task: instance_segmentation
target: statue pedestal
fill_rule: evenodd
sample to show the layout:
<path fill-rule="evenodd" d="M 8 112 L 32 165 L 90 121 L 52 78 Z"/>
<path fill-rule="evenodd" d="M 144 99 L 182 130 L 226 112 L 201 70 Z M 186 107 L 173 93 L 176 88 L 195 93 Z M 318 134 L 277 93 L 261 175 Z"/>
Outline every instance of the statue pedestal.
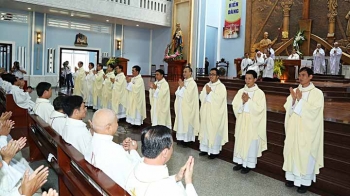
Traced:
<path fill-rule="evenodd" d="M 183 67 L 186 65 L 187 61 L 188 60 L 175 60 L 173 61 L 167 61 L 168 65 L 168 81 L 177 81 L 181 78 L 182 78 Z"/>

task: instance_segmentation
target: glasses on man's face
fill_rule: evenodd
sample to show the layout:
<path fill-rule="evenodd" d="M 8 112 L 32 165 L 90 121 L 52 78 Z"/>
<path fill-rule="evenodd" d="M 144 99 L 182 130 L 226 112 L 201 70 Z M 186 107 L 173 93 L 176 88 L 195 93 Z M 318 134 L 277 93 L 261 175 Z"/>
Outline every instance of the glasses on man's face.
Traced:
<path fill-rule="evenodd" d="M 209 74 L 209 76 L 217 76 L 217 74 Z"/>

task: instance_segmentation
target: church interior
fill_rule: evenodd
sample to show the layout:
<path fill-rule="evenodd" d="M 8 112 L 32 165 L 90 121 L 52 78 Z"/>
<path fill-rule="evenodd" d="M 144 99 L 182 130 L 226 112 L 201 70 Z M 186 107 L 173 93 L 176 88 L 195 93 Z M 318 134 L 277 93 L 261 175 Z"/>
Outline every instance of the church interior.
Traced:
<path fill-rule="evenodd" d="M 227 142 L 220 146 L 220 153 L 215 157 L 201 156 L 200 141 L 196 135 L 195 141 L 184 144 L 177 140 L 177 132 L 173 130 L 174 152 L 167 165 L 171 175 L 176 174 L 191 155 L 194 159 L 193 185 L 199 195 L 300 195 L 299 189 L 285 187 L 284 151 L 286 140 L 286 99 L 291 96 L 290 88 L 297 88 L 301 83 L 299 70 L 305 67 L 312 71 L 312 84 L 323 93 L 323 98 L 322 147 L 323 164 L 305 195 L 345 196 L 350 194 L 350 0 L 163 0 L 60 0 L 0 0 L 0 65 L 1 73 L 13 73 L 15 62 L 19 63 L 19 67 L 24 83 L 23 89 L 35 89 L 29 94 L 33 103 L 38 97 L 36 88 L 40 82 L 50 83 L 52 88 L 51 104 L 58 96 L 71 96 L 78 87 L 76 79 L 67 77 L 78 74 L 79 62 L 88 76 L 90 63 L 103 66 L 103 71 L 107 73 L 111 63 L 115 67 L 121 66 L 126 78 L 134 76 L 134 66 L 140 66 L 139 73 L 143 78 L 146 116 L 140 126 L 133 126 L 124 118 L 119 119 L 119 127 L 113 138 L 114 143 L 121 144 L 127 138 L 137 141 L 141 158 L 141 130 L 153 125 L 150 82 L 156 82 L 157 73 L 162 70 L 169 85 L 171 125 L 176 124 L 178 91 L 184 76 L 185 66 L 190 66 L 199 96 L 211 80 L 212 69 L 216 69 L 220 82 L 226 87 L 227 127 Z M 42 164 L 49 167 L 48 183 L 42 186 L 43 191 L 53 188 L 61 195 L 132 195 L 117 184 L 102 171 L 85 161 L 84 156 L 58 134 L 41 118 L 20 107 L 6 89 L 0 89 L 1 113 L 11 110 L 15 124 L 9 135 L 16 140 L 26 136 L 27 142 L 21 153 L 33 169 Z M 266 126 L 267 148 L 257 159 L 256 168 L 245 175 L 232 170 L 234 155 L 237 121 L 233 105 L 234 98 L 247 82 L 246 74 L 256 64 L 258 71 L 255 84 L 266 94 Z M 89 121 L 97 110 L 91 106 L 82 120 L 90 128 Z M 270 57 L 273 62 L 273 73 L 267 77 L 264 70 Z M 301 128 L 317 126 L 316 122 L 310 125 L 300 124 Z M 264 62 L 257 66 L 260 57 Z M 301 144 L 301 154 L 306 145 Z M 203 107 L 203 102 L 199 101 L 199 107 Z"/>

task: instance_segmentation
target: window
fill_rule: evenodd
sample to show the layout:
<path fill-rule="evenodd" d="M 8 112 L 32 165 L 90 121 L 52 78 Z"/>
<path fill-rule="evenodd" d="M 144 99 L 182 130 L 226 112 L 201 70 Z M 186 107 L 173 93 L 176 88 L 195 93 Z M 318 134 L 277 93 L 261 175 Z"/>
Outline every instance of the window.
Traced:
<path fill-rule="evenodd" d="M 47 24 L 49 27 L 53 27 L 64 28 L 81 30 L 88 31 L 96 32 L 101 33 L 105 33 L 109 34 L 111 31 L 111 27 L 106 25 L 91 24 L 74 22 L 72 21 L 67 21 L 65 20 L 48 18 L 47 23 Z"/>
<path fill-rule="evenodd" d="M 151 1 L 151 11 L 153 8 L 153 1 Z"/>

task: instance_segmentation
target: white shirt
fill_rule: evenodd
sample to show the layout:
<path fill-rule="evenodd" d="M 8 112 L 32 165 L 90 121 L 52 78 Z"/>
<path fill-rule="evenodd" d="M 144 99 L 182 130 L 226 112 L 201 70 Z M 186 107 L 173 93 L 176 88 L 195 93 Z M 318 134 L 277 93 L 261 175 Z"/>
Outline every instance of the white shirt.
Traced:
<path fill-rule="evenodd" d="M 287 59 L 294 60 L 299 60 L 300 59 L 299 55 L 295 53 L 296 54 L 293 54 L 289 55 Z"/>
<path fill-rule="evenodd" d="M 275 59 L 275 52 L 273 48 L 269 48 L 271 49 L 267 49 L 270 53 L 270 57 L 273 59 Z"/>
<path fill-rule="evenodd" d="M 12 85 L 10 94 L 14 95 L 13 96 L 14 102 L 21 108 L 25 109 L 29 109 L 29 108 L 33 109 L 35 104 L 31 99 L 30 94 L 29 96 L 28 92 L 24 92 L 22 88 L 21 90 L 18 86 Z"/>
<path fill-rule="evenodd" d="M 73 119 L 68 117 L 66 123 L 65 127 L 62 133 L 62 138 L 68 143 L 75 147 L 80 153 L 84 155 L 85 154 L 87 149 L 91 144 L 91 142 L 92 136 L 90 132 L 87 128 L 85 123 L 81 120 L 79 120 Z"/>
<path fill-rule="evenodd" d="M 50 118 L 48 122 L 48 123 L 55 131 L 61 135 L 62 135 L 64 129 L 66 124 L 67 118 L 66 114 L 60 113 L 62 112 L 52 111 L 51 116 L 50 114 Z"/>
<path fill-rule="evenodd" d="M 20 174 L 18 171 L 4 161 L 1 161 L 1 155 L 0 157 L 0 161 L 2 162 L 2 166 L 0 169 L 0 195 L 13 196 L 20 196 L 19 191 L 18 193 L 18 188 L 16 185 L 22 177 L 23 175 L 24 174 L 20 175 Z"/>
<path fill-rule="evenodd" d="M 91 143 L 88 148 L 85 154 L 84 153 L 85 160 L 97 168 L 99 168 L 119 185 L 125 189 L 126 181 L 135 165 L 141 161 L 141 157 L 139 155 L 135 150 L 131 150 L 130 153 L 124 150 L 122 146 L 113 142 L 113 136 L 109 135 L 100 134 L 95 132 L 92 138 Z"/>
<path fill-rule="evenodd" d="M 23 67 L 20 67 L 20 69 L 20 70 L 19 70 L 14 71 L 13 74 L 14 75 L 16 75 L 14 76 L 20 79 L 23 79 L 23 73 L 20 71 L 21 70 L 23 70 Z"/>
<path fill-rule="evenodd" d="M 274 65 L 274 61 L 273 58 L 269 57 L 270 58 L 267 58 L 265 62 L 266 64 L 266 66 L 263 71 L 263 76 L 261 77 L 266 78 L 273 78 Z"/>
<path fill-rule="evenodd" d="M 244 58 L 241 63 L 242 76 L 244 76 L 245 75 L 247 70 L 243 70 L 249 65 L 252 65 L 253 63 L 253 61 L 249 58 Z"/>
<path fill-rule="evenodd" d="M 13 188 L 14 190 L 16 186 L 20 181 L 24 174 L 26 170 L 29 166 L 28 163 L 24 163 L 25 159 L 22 158 L 18 159 L 13 158 L 8 165 L 2 158 L 0 155 L 0 161 L 1 161 L 3 165 L 0 169 L 0 193 L 2 193 L 2 191 L 6 192 L 8 194 L 0 194 L 1 195 L 12 195 L 8 193 L 10 193 Z M 10 135 L 6 136 L 1 135 L 3 136 L 0 136 L 0 149 L 4 147 L 9 143 L 7 142 L 13 138 Z"/>
<path fill-rule="evenodd" d="M 1 76 L 0 78 L 0 84 L 1 88 L 3 88 L 5 92 L 6 93 L 10 93 L 12 88 L 12 84 L 4 80 L 2 80 Z"/>
<path fill-rule="evenodd" d="M 194 188 L 193 184 L 187 184 L 185 189 L 181 181 L 177 182 L 176 183 L 175 176 L 169 176 L 169 172 L 166 165 L 149 165 L 142 162 L 134 168 L 127 181 L 126 188 L 129 194 L 133 195 L 152 196 L 198 196 Z"/>
<path fill-rule="evenodd" d="M 42 98 L 37 98 L 36 101 L 35 105 L 33 110 L 35 114 L 42 118 L 46 123 L 49 123 L 51 114 L 54 110 L 54 108 L 48 99 Z"/>

